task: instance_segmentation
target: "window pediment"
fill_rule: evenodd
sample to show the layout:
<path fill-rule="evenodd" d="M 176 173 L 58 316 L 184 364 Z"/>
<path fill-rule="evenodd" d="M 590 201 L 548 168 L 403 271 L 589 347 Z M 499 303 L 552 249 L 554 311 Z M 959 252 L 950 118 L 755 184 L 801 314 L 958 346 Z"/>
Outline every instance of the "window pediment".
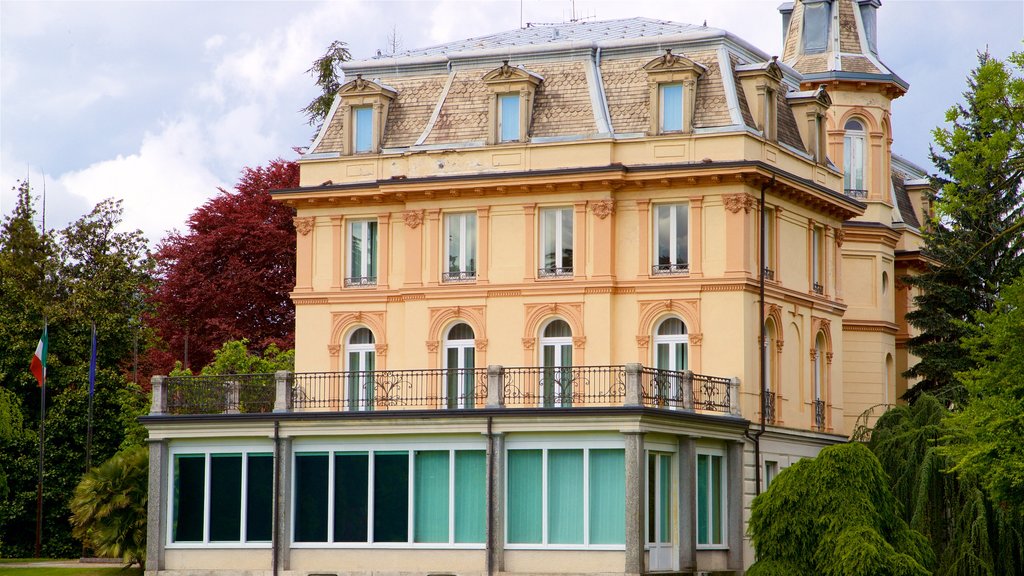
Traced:
<path fill-rule="evenodd" d="M 489 92 L 487 144 L 528 141 L 532 117 L 534 98 L 537 86 L 543 81 L 543 77 L 520 66 L 511 66 L 508 60 L 504 60 L 502 65 L 486 73 L 481 79 L 487 87 Z"/>
<path fill-rule="evenodd" d="M 357 96 L 382 97 L 389 99 L 394 99 L 397 95 L 397 91 L 380 83 L 362 78 L 362 75 L 357 75 L 356 78 L 344 84 L 339 88 L 338 93 L 343 99 Z"/>
<path fill-rule="evenodd" d="M 650 75 L 657 77 L 657 81 L 678 81 L 686 79 L 695 79 L 703 75 L 706 71 L 705 67 L 683 56 L 672 53 L 671 49 L 666 49 L 666 53 L 653 59 L 642 67 Z M 673 77 L 663 78 L 663 76 L 670 76 L 678 73 L 678 78 Z"/>
<path fill-rule="evenodd" d="M 375 81 L 364 79 L 360 74 L 353 79 L 341 86 L 338 91 L 341 104 L 338 111 L 342 124 L 343 154 L 366 153 L 379 153 L 390 105 L 397 95 L 396 90 Z"/>
<path fill-rule="evenodd" d="M 648 73 L 650 127 L 648 133 L 652 135 L 670 133 L 692 133 L 696 102 L 697 81 L 706 71 L 705 67 L 683 56 L 672 53 L 671 49 L 666 49 L 664 54 L 653 59 L 641 68 Z"/>
<path fill-rule="evenodd" d="M 502 65 L 494 69 L 487 73 L 482 77 L 482 81 L 489 85 L 500 83 L 527 83 L 535 86 L 543 81 L 543 77 L 520 66 L 511 66 L 506 59 Z"/>

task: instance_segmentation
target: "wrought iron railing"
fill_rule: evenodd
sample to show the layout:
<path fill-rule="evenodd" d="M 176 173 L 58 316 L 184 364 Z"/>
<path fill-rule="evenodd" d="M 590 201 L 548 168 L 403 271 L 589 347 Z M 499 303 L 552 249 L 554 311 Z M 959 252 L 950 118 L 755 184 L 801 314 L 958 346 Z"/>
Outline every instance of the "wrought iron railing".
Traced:
<path fill-rule="evenodd" d="M 469 270 L 465 271 L 454 271 L 442 272 L 442 282 L 448 283 L 471 282 L 475 281 L 477 278 L 477 274 L 475 270 Z"/>
<path fill-rule="evenodd" d="M 813 282 L 812 288 L 813 292 L 819 295 L 822 295 L 824 289 L 823 285 L 817 282 Z"/>
<path fill-rule="evenodd" d="M 766 391 L 763 394 L 763 404 L 762 409 L 766 423 L 773 424 L 776 422 L 776 392 Z"/>
<path fill-rule="evenodd" d="M 376 286 L 377 282 L 377 276 L 362 276 L 360 277 L 348 277 L 344 279 L 344 287 L 369 287 Z"/>
<path fill-rule="evenodd" d="M 775 271 L 767 266 L 763 268 L 764 278 L 767 280 L 774 280 L 775 278 Z"/>
<path fill-rule="evenodd" d="M 484 406 L 487 395 L 487 374 L 485 368 L 467 369 L 434 369 L 296 373 L 291 384 L 292 407 L 297 410 L 321 409 L 351 411 L 410 409 L 440 410 L 445 409 L 467 409 Z"/>
<path fill-rule="evenodd" d="M 820 430 L 824 430 L 825 426 L 825 404 L 824 400 L 818 399 L 813 402 L 814 408 L 814 427 Z"/>
<path fill-rule="evenodd" d="M 165 379 L 167 412 L 173 414 L 251 413 L 268 412 L 273 409 L 275 398 L 275 374 L 262 374 L 242 374 L 207 376 L 172 376 Z"/>
<path fill-rule="evenodd" d="M 541 277 L 573 277 L 573 266 L 567 267 L 545 267 L 538 269 L 538 275 Z"/>
<path fill-rule="evenodd" d="M 564 407 L 588 405 L 621 405 L 625 397 L 625 366 L 571 366 L 567 367 L 505 367 L 502 394 L 505 406 L 516 407 Z"/>
<path fill-rule="evenodd" d="M 656 407 L 665 407 L 673 409 L 694 410 L 729 413 L 732 406 L 732 379 L 697 374 L 689 371 L 677 371 L 648 368 L 641 368 L 641 400 L 644 405 Z"/>
<path fill-rule="evenodd" d="M 868 194 L 867 190 L 861 189 L 845 189 L 845 194 L 849 197 L 857 199 L 866 199 Z"/>
<path fill-rule="evenodd" d="M 652 275 L 661 275 L 684 274 L 689 272 L 689 268 L 688 263 L 674 263 L 676 264 L 667 263 L 665 264 L 656 264 L 652 266 Z"/>

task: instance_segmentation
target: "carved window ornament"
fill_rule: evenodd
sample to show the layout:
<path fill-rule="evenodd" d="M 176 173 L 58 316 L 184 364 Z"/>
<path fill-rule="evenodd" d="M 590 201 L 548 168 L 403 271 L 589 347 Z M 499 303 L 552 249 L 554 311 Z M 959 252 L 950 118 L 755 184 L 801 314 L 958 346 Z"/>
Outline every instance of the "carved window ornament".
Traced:
<path fill-rule="evenodd" d="M 778 112 L 777 97 L 779 93 L 783 76 L 781 68 L 777 62 L 777 57 L 773 56 L 771 61 L 767 62 L 737 66 L 736 73 L 740 81 L 756 126 L 767 140 L 777 141 L 777 120 Z"/>
<path fill-rule="evenodd" d="M 543 77 L 522 67 L 509 65 L 509 60 L 504 60 L 502 65 L 485 74 L 482 79 L 489 92 L 488 111 L 487 144 L 507 142 L 528 141 L 531 124 L 534 98 L 537 86 L 543 81 Z"/>
<path fill-rule="evenodd" d="M 403 222 L 411 229 L 415 229 L 422 224 L 424 217 L 422 210 L 409 210 L 402 213 Z"/>
<path fill-rule="evenodd" d="M 296 217 L 292 219 L 297 233 L 303 236 L 308 235 L 313 229 L 315 222 L 315 217 Z"/>
<path fill-rule="evenodd" d="M 826 114 L 832 104 L 832 100 L 826 90 L 826 86 L 822 84 L 815 91 L 806 91 L 794 92 L 787 94 L 786 98 L 797 120 L 798 128 L 807 151 L 819 165 L 827 163 Z"/>
<path fill-rule="evenodd" d="M 664 54 L 653 59 L 642 67 L 648 75 L 650 115 L 649 135 L 668 133 L 692 133 L 696 99 L 697 80 L 707 72 L 705 67 L 681 55 L 673 54 L 671 49 L 667 49 Z"/>
<path fill-rule="evenodd" d="M 372 80 L 367 80 L 358 75 L 352 80 L 339 87 L 340 106 L 338 110 L 342 124 L 342 146 L 343 154 L 348 155 L 359 153 L 379 153 L 383 140 L 383 129 L 386 124 L 389 108 L 397 93 L 395 89 Z"/>
<path fill-rule="evenodd" d="M 593 204 L 592 210 L 595 216 L 600 219 L 605 219 L 610 215 L 615 213 L 615 205 L 614 200 L 607 199 L 598 201 Z"/>

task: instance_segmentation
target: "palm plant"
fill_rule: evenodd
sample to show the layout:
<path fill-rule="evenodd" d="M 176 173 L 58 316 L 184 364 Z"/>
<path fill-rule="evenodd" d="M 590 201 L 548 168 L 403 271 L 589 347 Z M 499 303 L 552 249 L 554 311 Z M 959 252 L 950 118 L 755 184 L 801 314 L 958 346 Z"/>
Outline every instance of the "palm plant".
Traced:
<path fill-rule="evenodd" d="M 129 565 L 136 564 L 145 567 L 148 489 L 148 449 L 144 446 L 135 446 L 124 449 L 99 466 L 93 468 L 85 474 L 76 489 L 70 504 L 72 533 L 88 545 L 100 556 L 121 558 Z"/>

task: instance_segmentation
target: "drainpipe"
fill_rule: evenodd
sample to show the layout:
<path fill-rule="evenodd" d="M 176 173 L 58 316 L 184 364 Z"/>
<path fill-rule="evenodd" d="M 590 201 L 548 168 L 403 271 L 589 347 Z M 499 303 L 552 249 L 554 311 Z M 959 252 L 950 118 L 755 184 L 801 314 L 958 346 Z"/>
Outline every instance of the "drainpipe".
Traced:
<path fill-rule="evenodd" d="M 280 500 L 279 493 L 280 481 L 280 461 L 281 455 L 279 429 L 279 420 L 274 420 L 274 471 L 273 494 L 273 505 L 272 503 L 273 517 L 272 548 L 272 568 L 274 576 L 278 576 L 279 572 L 279 557 L 278 549 L 280 536 L 279 532 Z"/>
<path fill-rule="evenodd" d="M 759 255 L 759 321 L 760 335 L 758 339 L 759 394 L 760 414 L 759 429 L 751 436 L 749 429 L 744 435 L 753 442 L 755 455 L 755 495 L 759 495 L 761 491 L 762 477 L 762 467 L 760 455 L 760 436 L 765 433 L 766 424 L 765 401 L 764 360 L 764 330 L 765 294 L 765 258 L 766 254 L 765 237 L 765 196 L 766 190 L 774 185 L 776 178 L 773 174 L 771 181 L 762 185 L 760 190 L 759 205 L 759 222 L 760 228 L 758 237 Z"/>

